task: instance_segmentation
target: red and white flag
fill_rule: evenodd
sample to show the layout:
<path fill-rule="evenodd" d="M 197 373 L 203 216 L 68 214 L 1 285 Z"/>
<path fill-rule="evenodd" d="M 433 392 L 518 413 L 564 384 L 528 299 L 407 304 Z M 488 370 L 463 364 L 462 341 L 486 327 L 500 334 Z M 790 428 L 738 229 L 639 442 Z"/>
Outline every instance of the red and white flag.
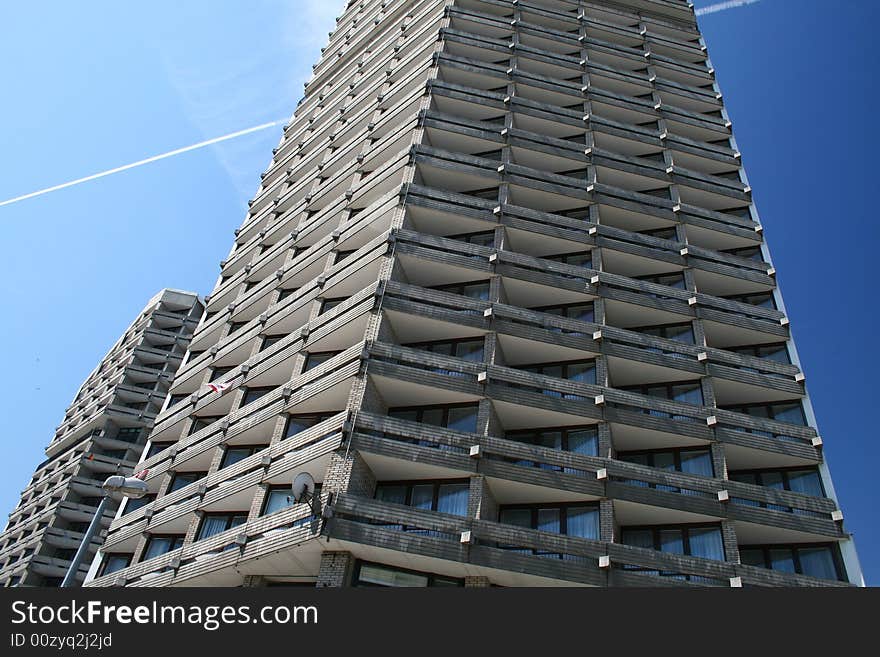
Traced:
<path fill-rule="evenodd" d="M 208 383 L 207 386 L 212 392 L 218 392 L 222 394 L 228 390 L 233 387 L 233 382 L 229 382 L 221 383 Z"/>
<path fill-rule="evenodd" d="M 138 472 L 133 475 L 134 478 L 142 480 L 145 480 L 149 473 L 149 469 L 145 469 L 143 470 Z"/>

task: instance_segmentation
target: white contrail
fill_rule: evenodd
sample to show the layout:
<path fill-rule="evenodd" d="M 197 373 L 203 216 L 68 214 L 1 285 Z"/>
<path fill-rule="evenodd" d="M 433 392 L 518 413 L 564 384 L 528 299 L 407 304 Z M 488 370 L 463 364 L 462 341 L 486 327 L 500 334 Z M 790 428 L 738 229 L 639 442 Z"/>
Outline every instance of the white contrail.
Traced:
<path fill-rule="evenodd" d="M 0 202 L 0 206 L 7 205 L 93 180 L 114 174 L 137 167 L 221 142 L 229 140 L 272 127 L 287 121 L 287 119 L 280 119 L 204 141 L 118 167 L 71 181 L 13 198 Z"/>
<path fill-rule="evenodd" d="M 698 16 L 715 13 L 726 10 L 752 4 L 757 2 L 760 0 L 730 0 L 696 9 L 694 13 Z"/>

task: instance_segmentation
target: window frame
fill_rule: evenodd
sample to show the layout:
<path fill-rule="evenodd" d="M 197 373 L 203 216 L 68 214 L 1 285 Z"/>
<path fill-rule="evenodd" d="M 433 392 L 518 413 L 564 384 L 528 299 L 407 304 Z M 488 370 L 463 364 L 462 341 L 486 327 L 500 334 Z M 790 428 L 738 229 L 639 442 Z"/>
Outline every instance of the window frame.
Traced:
<path fill-rule="evenodd" d="M 207 512 L 202 514 L 193 542 L 197 542 L 208 539 L 229 530 L 246 524 L 249 516 L 249 510 L 241 511 Z M 214 533 L 209 536 L 201 536 L 208 520 L 226 516 L 227 519 L 226 526 L 221 530 Z M 231 524 L 235 518 L 243 518 L 242 521 L 236 524 Z"/>
<path fill-rule="evenodd" d="M 151 559 L 157 558 L 182 547 L 185 539 L 185 534 L 178 534 L 158 533 L 156 534 L 150 534 L 144 547 L 139 563 L 147 561 Z M 157 555 L 148 558 L 146 557 L 152 544 L 156 540 L 164 540 L 171 539 L 171 545 L 168 550 Z M 175 544 L 179 541 L 179 545 Z"/>
<path fill-rule="evenodd" d="M 772 561 L 770 555 L 770 550 L 787 549 L 791 550 L 795 569 L 795 574 L 820 579 L 825 579 L 804 573 L 800 560 L 799 550 L 806 549 L 827 548 L 830 552 L 838 581 L 847 582 L 846 570 L 838 545 L 830 542 L 822 543 L 795 543 L 743 545 L 738 546 L 740 553 L 745 550 L 761 550 L 765 563 L 764 568 L 786 574 L 792 574 L 782 570 L 774 569 L 769 565 Z"/>
<path fill-rule="evenodd" d="M 380 563 L 357 559 L 352 573 L 351 587 L 374 588 L 402 588 L 400 587 L 386 587 L 376 584 L 359 582 L 362 565 L 377 567 L 400 573 L 425 577 L 427 581 L 425 588 L 429 588 L 433 587 L 437 577 L 452 582 L 456 583 L 450 587 L 464 587 L 464 579 L 451 577 L 432 573 L 407 569 Z M 421 587 L 408 587 L 411 588 L 423 588 Z"/>

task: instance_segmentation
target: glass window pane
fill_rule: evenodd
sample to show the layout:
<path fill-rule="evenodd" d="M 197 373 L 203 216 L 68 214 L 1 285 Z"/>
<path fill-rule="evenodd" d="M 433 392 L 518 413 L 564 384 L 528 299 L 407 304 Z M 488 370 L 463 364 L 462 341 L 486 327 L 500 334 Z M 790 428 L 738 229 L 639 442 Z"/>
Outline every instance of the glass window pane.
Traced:
<path fill-rule="evenodd" d="M 591 362 L 589 363 L 585 363 L 573 364 L 568 366 L 568 379 L 588 384 L 596 384 L 596 375 L 595 364 Z"/>
<path fill-rule="evenodd" d="M 232 465 L 250 456 L 253 450 L 249 448 L 230 448 L 226 450 L 221 467 L 224 468 Z"/>
<path fill-rule="evenodd" d="M 444 484 L 439 487 L 438 507 L 436 511 L 462 516 L 466 516 L 467 512 L 469 492 L 469 484 Z"/>
<path fill-rule="evenodd" d="M 422 423 L 438 426 L 444 426 L 444 410 L 440 408 L 435 408 L 433 409 L 425 409 L 422 413 Z"/>
<path fill-rule="evenodd" d="M 689 529 L 689 540 L 690 554 L 693 556 L 723 561 L 725 558 L 722 538 L 720 529 L 716 528 Z"/>
<path fill-rule="evenodd" d="M 358 579 L 359 583 L 371 584 L 376 586 L 399 587 L 426 587 L 428 584 L 428 577 L 423 575 L 398 571 L 378 566 L 364 564 L 361 565 Z"/>
<path fill-rule="evenodd" d="M 434 485 L 416 485 L 412 487 L 412 502 L 411 504 L 414 508 L 430 510 L 433 508 L 433 499 Z"/>
<path fill-rule="evenodd" d="M 630 529 L 624 529 L 622 532 L 622 542 L 627 545 L 641 548 L 654 549 L 653 531 L 646 529 L 640 529 L 636 530 Z"/>
<path fill-rule="evenodd" d="M 814 470 L 800 470 L 788 472 L 789 486 L 792 491 L 818 497 L 823 497 L 824 493 L 818 472 Z"/>
<path fill-rule="evenodd" d="M 674 454 L 669 452 L 661 452 L 653 454 L 654 460 L 654 467 L 659 469 L 673 471 L 675 470 L 675 463 Z"/>
<path fill-rule="evenodd" d="M 418 411 L 413 409 L 396 409 L 388 412 L 388 416 L 390 417 L 407 421 L 418 422 Z"/>
<path fill-rule="evenodd" d="M 693 330 L 691 326 L 675 326 L 673 327 L 669 327 L 667 337 L 675 341 L 690 344 L 694 344 L 695 342 Z"/>
<path fill-rule="evenodd" d="M 144 556 L 142 560 L 147 560 L 159 556 L 168 552 L 172 549 L 173 539 L 166 537 L 153 537 L 150 541 Z"/>
<path fill-rule="evenodd" d="M 567 316 L 574 319 L 592 323 L 594 320 L 594 308 L 592 304 L 581 305 L 570 307 L 568 310 Z"/>
<path fill-rule="evenodd" d="M 378 485 L 376 491 L 376 499 L 381 501 L 400 504 L 406 504 L 406 494 L 407 490 L 405 485 Z"/>
<path fill-rule="evenodd" d="M 752 473 L 738 473 L 732 472 L 728 474 L 730 480 L 748 484 L 757 485 L 757 476 Z"/>
<path fill-rule="evenodd" d="M 202 523 L 197 540 L 205 539 L 220 533 L 226 530 L 229 520 L 228 516 L 222 515 L 224 516 L 205 516 Z"/>
<path fill-rule="evenodd" d="M 685 473 L 710 477 L 714 476 L 713 468 L 710 453 L 706 450 L 696 450 L 694 451 L 682 451 L 680 455 L 681 465 L 681 471 Z"/>
<path fill-rule="evenodd" d="M 483 361 L 483 352 L 484 340 L 479 340 L 477 341 L 471 341 L 460 343 L 456 345 L 456 355 L 459 357 L 472 362 L 479 362 Z"/>
<path fill-rule="evenodd" d="M 702 405 L 703 403 L 702 391 L 699 385 L 678 385 L 672 387 L 672 399 L 679 402 L 697 405 Z"/>
<path fill-rule="evenodd" d="M 585 455 L 598 456 L 598 439 L 596 430 L 585 430 L 569 431 L 567 437 L 569 451 Z"/>
<path fill-rule="evenodd" d="M 468 432 L 472 433 L 476 431 L 477 413 L 477 406 L 466 407 L 450 408 L 448 414 L 448 428 L 459 431 Z"/>
<path fill-rule="evenodd" d="M 540 433 L 536 437 L 535 444 L 545 448 L 556 449 L 562 449 L 562 433 L 559 431 L 548 431 Z"/>
<path fill-rule="evenodd" d="M 103 570 L 103 575 L 111 574 L 127 567 L 131 557 L 128 555 L 117 555 L 109 554 L 106 558 Z"/>
<path fill-rule="evenodd" d="M 599 536 L 599 513 L 598 509 L 589 507 L 581 508 L 574 507 L 567 510 L 567 535 L 598 540 Z"/>
<path fill-rule="evenodd" d="M 660 547 L 660 551 L 680 554 L 684 554 L 684 545 L 682 531 L 678 529 L 663 529 L 659 531 Z"/>
<path fill-rule="evenodd" d="M 836 580 L 838 578 L 832 553 L 831 548 L 825 547 L 818 547 L 816 548 L 802 548 L 798 550 L 798 553 L 802 574 L 819 578 Z"/>
<path fill-rule="evenodd" d="M 783 490 L 784 486 L 783 478 L 781 472 L 763 472 L 761 475 L 762 485 L 769 488 Z"/>
<path fill-rule="evenodd" d="M 773 570 L 781 571 L 791 573 L 795 573 L 795 566 L 792 551 L 786 548 L 775 548 L 769 550 L 770 563 Z"/>
<path fill-rule="evenodd" d="M 484 300 L 488 300 L 489 294 L 489 288 L 488 284 L 478 284 L 474 285 L 463 286 L 463 295 L 473 299 Z"/>
<path fill-rule="evenodd" d="M 531 510 L 527 509 L 502 509 L 500 512 L 499 521 L 504 524 L 514 525 L 518 527 L 531 528 Z"/>
<path fill-rule="evenodd" d="M 291 497 L 291 489 L 277 489 L 275 490 L 270 490 L 267 497 L 263 515 L 267 515 L 288 507 L 293 505 L 294 503 Z"/>
<path fill-rule="evenodd" d="M 548 532 L 560 533 L 560 513 L 559 509 L 538 509 L 538 524 L 537 529 Z"/>
<path fill-rule="evenodd" d="M 773 416 L 775 420 L 801 425 L 805 425 L 805 417 L 800 403 L 796 404 L 782 404 L 774 406 L 773 411 Z"/>
<path fill-rule="evenodd" d="M 760 567 L 766 567 L 763 549 L 754 549 L 740 548 L 740 556 L 742 564 Z"/>
<path fill-rule="evenodd" d="M 631 454 L 621 453 L 616 457 L 620 460 L 626 462 L 645 466 L 649 466 L 649 455 L 645 454 Z"/>

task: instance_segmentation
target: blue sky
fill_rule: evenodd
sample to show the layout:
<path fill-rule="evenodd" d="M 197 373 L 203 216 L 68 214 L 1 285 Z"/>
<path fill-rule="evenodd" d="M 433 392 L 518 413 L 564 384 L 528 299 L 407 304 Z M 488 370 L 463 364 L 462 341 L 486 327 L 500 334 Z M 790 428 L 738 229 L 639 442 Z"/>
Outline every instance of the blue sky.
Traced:
<path fill-rule="evenodd" d="M 879 232 L 869 195 L 874 189 L 872 156 L 880 151 L 872 108 L 877 96 L 872 84 L 878 65 L 874 36 L 880 5 L 860 0 L 765 0 L 700 18 L 770 244 L 848 529 L 854 533 L 868 583 L 880 583 L 880 537 L 872 479 L 880 451 L 867 410 L 875 406 L 870 384 L 878 365 L 876 352 L 859 347 L 872 343 L 876 295 L 870 269 Z M 235 3 L 155 1 L 144 5 L 97 0 L 87 3 L 56 3 L 49 12 L 39 3 L 5 3 L 0 15 L 0 70 L 5 100 L 0 106 L 0 201 L 200 141 L 291 115 L 342 1 L 253 0 Z M 280 133 L 279 127 L 2 208 L 4 271 L 0 281 L 6 319 L 0 323 L 0 341 L 8 347 L 5 377 L 0 377 L 0 436 L 6 448 L 0 469 L 0 513 L 11 511 L 79 385 L 153 293 L 165 286 L 209 292 Z"/>

